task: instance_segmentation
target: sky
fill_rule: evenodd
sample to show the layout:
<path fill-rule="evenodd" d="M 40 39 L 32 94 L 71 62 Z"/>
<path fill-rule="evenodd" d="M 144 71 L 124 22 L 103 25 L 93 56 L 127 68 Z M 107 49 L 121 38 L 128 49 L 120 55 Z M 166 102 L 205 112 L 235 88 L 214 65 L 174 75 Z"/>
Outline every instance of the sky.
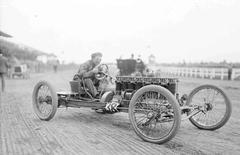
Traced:
<path fill-rule="evenodd" d="M 91 53 L 96 52 L 103 52 L 103 62 L 116 62 L 116 58 L 130 58 L 132 52 L 136 57 L 140 57 L 146 62 L 150 54 L 155 55 L 157 62 L 162 63 L 194 62 L 209 61 L 219 62 L 225 60 L 229 62 L 240 62 L 240 0 L 137 0 L 58 0 L 0 0 L 0 30 L 13 36 L 11 41 L 24 44 L 43 51 L 47 53 L 53 53 L 66 62 L 71 62 L 82 63 L 90 58 Z"/>

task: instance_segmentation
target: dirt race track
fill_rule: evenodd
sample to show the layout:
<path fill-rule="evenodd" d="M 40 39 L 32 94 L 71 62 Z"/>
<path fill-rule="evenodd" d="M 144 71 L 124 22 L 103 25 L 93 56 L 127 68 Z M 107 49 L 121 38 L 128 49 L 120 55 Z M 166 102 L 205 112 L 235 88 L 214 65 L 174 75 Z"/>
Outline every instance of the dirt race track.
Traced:
<path fill-rule="evenodd" d="M 208 131 L 200 130 L 193 126 L 188 120 L 181 123 L 181 127 L 176 136 L 170 142 L 160 145 L 150 143 L 142 141 L 134 132 L 129 121 L 127 113 L 106 114 L 106 115 L 96 113 L 90 109 L 84 108 L 77 109 L 71 108 L 66 109 L 64 108 L 58 110 L 54 118 L 48 122 L 39 120 L 33 111 L 31 98 L 34 85 L 40 80 L 46 80 L 51 82 L 57 90 L 69 90 L 69 81 L 75 71 L 64 71 L 56 74 L 52 73 L 42 74 L 32 74 L 30 79 L 26 80 L 18 79 L 7 79 L 7 91 L 0 96 L 0 122 L 0 132 L 1 136 L 0 145 L 0 155 L 11 154 L 17 155 L 28 154 L 32 155 L 35 154 L 69 154 L 152 154 L 156 155 L 163 154 L 240 154 L 240 81 L 219 81 L 195 79 L 180 79 L 179 90 L 180 93 L 188 93 L 198 85 L 208 83 L 217 85 L 223 88 L 231 100 L 233 107 L 232 115 L 228 123 L 223 127 L 215 131 Z"/>

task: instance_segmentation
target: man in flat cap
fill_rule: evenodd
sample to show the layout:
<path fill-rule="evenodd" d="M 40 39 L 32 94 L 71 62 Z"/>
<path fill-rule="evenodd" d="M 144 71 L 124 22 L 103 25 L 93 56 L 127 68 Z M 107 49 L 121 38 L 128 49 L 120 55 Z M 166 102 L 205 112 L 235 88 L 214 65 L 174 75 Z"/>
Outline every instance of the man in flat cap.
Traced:
<path fill-rule="evenodd" d="M 84 83 L 89 90 L 89 91 L 93 97 L 96 97 L 97 93 L 96 87 L 98 87 L 99 83 L 99 82 L 95 77 L 95 73 L 96 75 L 99 71 L 98 66 L 101 62 L 102 57 L 102 53 L 98 52 L 91 54 L 91 60 L 89 60 L 84 63 L 80 65 L 78 72 L 78 76 L 80 79 L 84 79 Z"/>

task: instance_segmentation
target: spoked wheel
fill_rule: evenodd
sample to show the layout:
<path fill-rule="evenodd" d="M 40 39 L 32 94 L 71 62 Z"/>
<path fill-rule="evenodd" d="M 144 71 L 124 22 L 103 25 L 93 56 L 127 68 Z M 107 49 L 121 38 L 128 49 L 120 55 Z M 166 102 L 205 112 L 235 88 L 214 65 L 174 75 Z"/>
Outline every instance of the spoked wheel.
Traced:
<path fill-rule="evenodd" d="M 32 99 L 33 101 L 33 107 L 35 112 L 40 119 L 48 121 L 48 120 L 52 119 L 56 112 L 58 104 L 58 100 L 56 92 L 54 89 L 48 82 L 44 81 L 39 81 L 34 88 L 33 93 Z"/>
<path fill-rule="evenodd" d="M 129 109 L 129 115 L 130 121 L 137 135 L 144 140 L 149 142 L 161 144 L 166 142 L 172 139 L 176 134 L 178 130 L 180 125 L 181 117 L 180 113 L 179 106 L 175 98 L 170 91 L 160 86 L 153 85 L 149 85 L 143 87 L 136 92 L 133 96 L 130 102 Z"/>
<path fill-rule="evenodd" d="M 194 125 L 200 129 L 211 130 L 215 130 L 221 127 L 229 120 L 231 113 L 232 110 L 231 103 L 227 96 L 223 90 L 215 86 L 211 85 L 203 85 L 194 89 L 190 94 L 187 103 L 186 102 L 187 105 L 196 107 L 199 111 L 197 114 L 189 118 L 189 119 L 193 125 Z"/>

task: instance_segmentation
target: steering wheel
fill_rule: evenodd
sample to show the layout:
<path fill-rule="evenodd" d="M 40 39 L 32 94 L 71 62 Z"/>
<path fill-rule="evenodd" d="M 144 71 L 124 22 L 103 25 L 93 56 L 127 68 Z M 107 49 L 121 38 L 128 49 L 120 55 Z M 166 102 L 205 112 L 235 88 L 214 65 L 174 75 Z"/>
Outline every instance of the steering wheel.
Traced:
<path fill-rule="evenodd" d="M 95 73 L 95 78 L 98 80 L 102 80 L 108 76 L 109 69 L 107 65 L 105 64 L 100 64 L 98 67 L 99 72 L 96 74 Z"/>
<path fill-rule="evenodd" d="M 101 64 L 98 66 L 98 70 L 101 72 L 108 73 L 109 72 L 109 68 L 107 64 Z"/>
<path fill-rule="evenodd" d="M 102 72 L 98 72 L 100 73 L 95 74 L 95 78 L 98 80 L 102 80 L 106 78 L 108 76 L 104 73 Z"/>

